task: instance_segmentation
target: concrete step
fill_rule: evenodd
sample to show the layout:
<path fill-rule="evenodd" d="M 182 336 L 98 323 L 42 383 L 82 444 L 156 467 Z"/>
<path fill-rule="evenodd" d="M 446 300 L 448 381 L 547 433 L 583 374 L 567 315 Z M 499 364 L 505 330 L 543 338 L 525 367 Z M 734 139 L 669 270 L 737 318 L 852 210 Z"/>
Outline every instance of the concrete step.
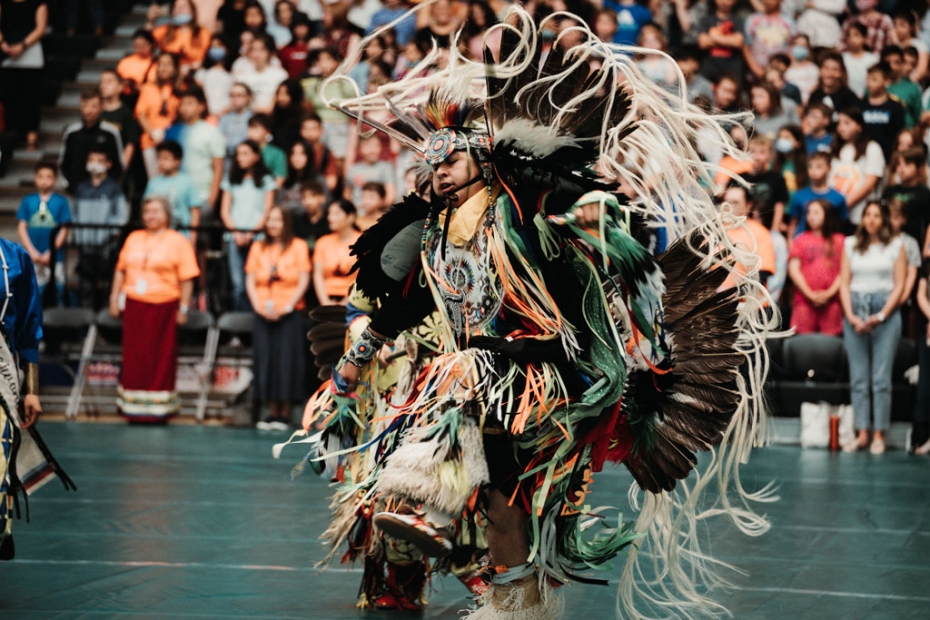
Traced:
<path fill-rule="evenodd" d="M 75 81 L 79 83 L 86 83 L 94 85 L 99 84 L 100 76 L 102 72 L 102 68 L 98 68 L 86 69 L 82 67 L 81 71 L 77 74 Z"/>
<path fill-rule="evenodd" d="M 133 49 L 131 44 L 127 46 L 116 46 L 104 48 L 98 51 L 96 57 L 91 60 L 111 63 L 114 66 L 127 55 L 132 53 Z"/>

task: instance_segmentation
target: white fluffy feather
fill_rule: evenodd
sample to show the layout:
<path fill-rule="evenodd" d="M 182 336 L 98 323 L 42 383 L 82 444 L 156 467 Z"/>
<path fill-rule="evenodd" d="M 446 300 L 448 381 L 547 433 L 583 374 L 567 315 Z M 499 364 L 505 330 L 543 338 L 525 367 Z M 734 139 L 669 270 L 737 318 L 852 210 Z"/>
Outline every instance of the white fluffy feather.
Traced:
<path fill-rule="evenodd" d="M 571 135 L 560 135 L 558 127 L 540 125 L 523 118 L 511 119 L 494 133 L 494 144 L 498 147 L 511 143 L 520 150 L 536 157 L 544 157 L 561 148 L 572 146 L 578 146 L 578 142 Z"/>

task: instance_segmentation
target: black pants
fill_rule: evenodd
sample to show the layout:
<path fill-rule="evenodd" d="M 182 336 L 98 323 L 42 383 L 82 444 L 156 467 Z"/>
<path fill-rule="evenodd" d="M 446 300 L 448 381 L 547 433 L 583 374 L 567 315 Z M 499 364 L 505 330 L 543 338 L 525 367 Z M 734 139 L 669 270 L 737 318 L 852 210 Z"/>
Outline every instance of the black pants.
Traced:
<path fill-rule="evenodd" d="M 22 134 L 32 131 L 38 131 L 40 119 L 41 105 L 41 87 L 42 69 L 30 69 L 9 68 L 0 70 L 0 91 L 4 105 L 6 126 L 9 131 L 17 131 Z"/>

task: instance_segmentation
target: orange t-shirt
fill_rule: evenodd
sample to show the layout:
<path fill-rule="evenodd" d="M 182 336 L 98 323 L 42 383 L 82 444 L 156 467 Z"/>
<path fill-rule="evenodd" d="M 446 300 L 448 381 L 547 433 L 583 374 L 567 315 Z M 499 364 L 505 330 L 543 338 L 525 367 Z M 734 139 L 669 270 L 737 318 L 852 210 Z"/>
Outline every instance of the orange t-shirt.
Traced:
<path fill-rule="evenodd" d="M 136 117 L 140 119 L 144 118 L 149 124 L 151 129 L 167 129 L 175 120 L 180 101 L 174 91 L 173 87 L 169 85 L 160 86 L 154 83 L 145 83 L 141 88 L 135 110 Z M 146 132 L 141 136 L 140 144 L 142 149 L 154 147 L 155 143 L 150 134 Z"/>
<path fill-rule="evenodd" d="M 169 42 L 165 42 L 169 33 L 170 25 L 162 25 L 152 30 L 152 35 L 160 49 L 165 52 L 179 56 L 182 64 L 199 66 L 203 61 L 210 46 L 213 32 L 204 28 L 200 28 L 199 34 L 195 37 L 193 29 L 188 27 L 176 28 L 173 39 Z"/>
<path fill-rule="evenodd" d="M 734 246 L 744 251 L 754 253 L 758 258 L 759 271 L 775 274 L 776 268 L 776 258 L 770 230 L 757 221 L 752 219 L 746 219 L 742 225 L 727 230 L 727 234 Z M 733 273 L 729 275 L 722 288 L 729 288 L 735 285 L 735 274 L 745 276 L 751 267 L 737 261 L 734 267 Z"/>
<path fill-rule="evenodd" d="M 116 70 L 121 79 L 134 82 L 139 89 L 145 82 L 154 81 L 156 70 L 156 58 L 143 58 L 132 54 L 123 58 L 118 64 Z"/>
<path fill-rule="evenodd" d="M 753 168 L 752 161 L 738 160 L 728 155 L 723 158 L 720 163 L 720 169 L 715 176 L 714 181 L 718 191 L 722 192 L 733 180 L 725 171 L 738 175 L 744 175 L 751 172 Z"/>
<path fill-rule="evenodd" d="M 197 277 L 200 272 L 192 244 L 186 237 L 170 228 L 154 234 L 144 230 L 135 231 L 129 235 L 120 253 L 116 269 L 125 272 L 123 290 L 128 298 L 138 301 L 155 304 L 171 302 L 179 299 L 181 294 L 181 283 Z"/>
<path fill-rule="evenodd" d="M 340 299 L 348 295 L 350 289 L 356 278 L 356 273 L 350 273 L 356 260 L 350 255 L 350 246 L 354 244 L 361 233 L 356 232 L 348 242 L 341 241 L 338 234 L 332 233 L 320 237 L 315 244 L 313 254 L 313 264 L 320 264 L 322 268 L 326 294 L 333 299 Z"/>
<path fill-rule="evenodd" d="M 309 274 L 311 270 L 310 253 L 306 242 L 300 239 L 294 239 L 287 248 L 282 251 L 280 244 L 266 244 L 262 242 L 253 243 L 250 249 L 245 267 L 245 273 L 254 275 L 257 301 L 260 307 L 265 307 L 271 301 L 276 311 L 281 312 L 291 303 L 298 288 L 300 275 L 304 273 Z M 306 307 L 302 295 L 293 309 L 298 310 Z"/>

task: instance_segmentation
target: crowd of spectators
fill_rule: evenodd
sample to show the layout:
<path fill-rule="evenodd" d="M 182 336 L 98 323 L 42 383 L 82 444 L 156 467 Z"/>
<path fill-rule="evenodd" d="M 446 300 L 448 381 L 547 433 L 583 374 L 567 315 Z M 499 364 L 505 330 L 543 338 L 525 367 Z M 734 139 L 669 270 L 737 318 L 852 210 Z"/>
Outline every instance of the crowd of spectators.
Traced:
<path fill-rule="evenodd" d="M 63 234 L 50 241 L 48 231 L 70 221 L 114 228 L 76 231 L 71 241 L 80 249 L 81 303 L 104 306 L 119 245 L 118 231 L 138 210 L 143 198 L 165 198 L 172 226 L 180 229 L 195 246 L 202 267 L 206 248 L 224 251 L 226 268 L 220 284 L 202 268 L 190 303 L 205 310 L 211 304 L 211 287 L 229 291 L 219 302 L 229 308 L 254 310 L 259 320 L 277 324 L 307 306 L 344 300 L 350 286 L 348 246 L 396 199 L 412 189 L 413 154 L 384 135 L 357 125 L 323 102 L 356 94 L 346 82 L 324 83 L 344 58 L 359 52 L 360 61 L 351 74 L 362 93 L 401 77 L 435 45 L 445 50 L 456 41 L 464 54 L 479 57 L 484 43 L 495 50 L 500 38 L 483 36 L 506 13 L 507 0 L 438 0 L 423 11 L 400 19 L 412 5 L 403 0 L 174 0 L 169 7 L 152 4 L 146 26 L 133 35 L 133 52 L 101 76 L 99 88 L 81 94 L 81 122 L 69 127 L 62 138 L 60 172 L 72 204 L 54 191 L 56 169 L 45 165 L 36 174 L 37 195 L 22 201 L 20 237 L 39 266 L 55 265 L 49 253 L 64 244 Z M 731 138 L 750 152 L 746 161 L 727 156 L 709 140 L 696 146 L 717 177 L 708 191 L 750 219 L 741 233 L 760 256 L 762 277 L 795 331 L 844 334 L 851 350 L 866 346 L 865 373 L 882 374 L 893 346 L 862 344 L 860 336 L 895 344 L 902 333 L 918 340 L 924 358 L 930 334 L 918 295 L 928 287 L 922 264 L 930 255 L 930 191 L 927 187 L 930 101 L 930 12 L 924 0 L 684 0 L 640 2 L 632 0 L 531 0 L 527 6 L 540 18 L 566 9 L 576 14 L 602 39 L 667 52 L 636 59 L 645 75 L 666 88 L 677 89 L 680 68 L 690 102 L 711 112 L 754 112 L 753 121 L 728 123 Z M 35 79 L 34 68 L 14 63 L 39 41 L 47 17 L 42 0 L 1 0 L 0 23 L 3 85 L 19 88 Z M 34 143 L 36 105 L 6 105 L 7 121 L 26 129 L 28 144 Z M 881 257 L 899 252 L 906 264 L 903 277 L 876 278 Z M 550 20 L 549 41 L 576 24 L 569 16 Z M 272 402 L 289 401 L 289 381 L 263 395 Z M 396 22 L 359 51 L 362 37 L 391 22 Z M 733 187 L 732 173 L 752 182 L 750 190 Z M 197 231 L 224 228 L 222 241 Z M 876 290 L 861 304 L 863 281 Z M 896 297 L 880 308 L 875 294 Z"/>

